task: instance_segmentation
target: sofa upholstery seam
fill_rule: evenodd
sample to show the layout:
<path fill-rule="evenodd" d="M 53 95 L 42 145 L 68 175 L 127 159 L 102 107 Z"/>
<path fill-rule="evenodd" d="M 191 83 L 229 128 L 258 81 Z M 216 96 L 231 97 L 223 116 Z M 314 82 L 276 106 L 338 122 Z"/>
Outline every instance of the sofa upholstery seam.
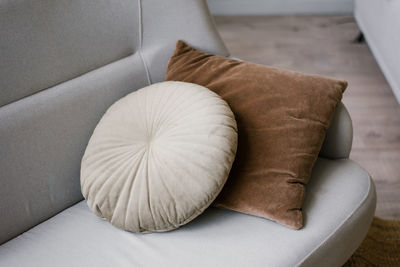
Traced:
<path fill-rule="evenodd" d="M 138 53 L 141 59 L 145 69 L 148 85 L 150 85 L 152 84 L 149 70 L 148 66 L 146 62 L 142 51 L 143 43 L 143 23 L 142 14 L 143 16 L 142 7 L 142 0 L 138 0 L 138 9 L 139 15 L 138 13 L 139 37 L 139 46 Z"/>
<path fill-rule="evenodd" d="M 0 105 L 0 109 L 5 108 L 18 102 L 23 100 L 34 96 L 38 94 L 42 94 L 44 92 L 52 89 L 61 85 L 90 74 L 101 69 L 113 64 L 118 63 L 116 62 L 122 61 L 135 55 L 137 53 L 132 53 L 130 54 L 114 60 L 108 63 L 88 71 L 84 72 L 66 80 L 58 82 L 48 87 L 41 89 L 40 90 L 24 96 L 14 100 L 11 102 Z"/>

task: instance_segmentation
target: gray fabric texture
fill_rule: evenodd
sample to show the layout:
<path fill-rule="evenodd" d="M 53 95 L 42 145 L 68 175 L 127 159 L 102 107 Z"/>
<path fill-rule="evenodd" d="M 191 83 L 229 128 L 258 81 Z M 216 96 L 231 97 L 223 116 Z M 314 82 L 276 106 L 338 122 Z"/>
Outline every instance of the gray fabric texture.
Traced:
<path fill-rule="evenodd" d="M 334 117 L 328 130 L 324 141 L 323 145 L 319 154 L 320 156 L 332 159 L 339 159 L 348 158 L 352 147 L 353 133 L 352 122 L 349 114 L 346 108 L 342 102 L 337 107 L 335 111 Z"/>
<path fill-rule="evenodd" d="M 150 74 L 150 78 L 152 83 L 163 81 L 165 78 L 166 65 L 174 50 L 178 40 L 183 40 L 194 45 L 194 47 L 210 53 L 225 56 L 230 56 L 226 48 L 214 26 L 214 22 L 210 15 L 206 1 L 196 0 L 175 0 L 171 1 L 149 0 L 144 0 L 141 5 L 142 15 L 141 19 L 143 32 L 142 47 L 145 62 L 148 67 Z"/>
<path fill-rule="evenodd" d="M 205 2 L 201 0 L 180 0 L 158 1 L 153 0 L 81 1 L 20 0 L 20 1 L 0 1 L 0 170 L 0 215 L 0 244 L 61 211 L 82 199 L 79 181 L 80 161 L 92 131 L 105 110 L 120 97 L 149 84 L 151 78 L 163 80 L 168 58 L 172 55 L 176 40 L 182 39 L 191 41 L 201 49 L 223 55 L 228 54 L 214 27 Z"/>
<path fill-rule="evenodd" d="M 41 92 L 0 108 L 0 167 L 1 171 L 0 188 L 0 212 L 2 218 L 0 222 L 0 243 L 9 239 L 82 199 L 79 176 L 81 159 L 85 148 L 95 126 L 107 108 L 115 101 L 133 90 L 147 85 L 145 73 L 140 59 L 137 54 L 98 69 L 71 81 Z"/>
<path fill-rule="evenodd" d="M 104 65 L 133 54 L 139 47 L 138 1 L 116 0 L 111 3 L 105 0 L 91 1 L 77 0 L 73 1 L 53 0 L 20 0 L 18 1 L 0 1 L 0 89 L 0 106 L 19 99 L 73 78 Z"/>
<path fill-rule="evenodd" d="M 84 200 L 0 247 L 0 266 L 178 266 L 341 266 L 354 251 L 367 232 L 375 206 L 375 193 L 373 184 L 368 174 L 355 163 L 350 160 L 332 160 L 319 158 L 313 171 L 313 176 L 309 185 L 304 207 L 305 215 L 305 227 L 298 231 L 287 228 L 268 220 L 235 212 L 210 208 L 196 219 L 182 228 L 171 232 L 147 234 L 137 234 L 121 230 L 92 214 Z"/>

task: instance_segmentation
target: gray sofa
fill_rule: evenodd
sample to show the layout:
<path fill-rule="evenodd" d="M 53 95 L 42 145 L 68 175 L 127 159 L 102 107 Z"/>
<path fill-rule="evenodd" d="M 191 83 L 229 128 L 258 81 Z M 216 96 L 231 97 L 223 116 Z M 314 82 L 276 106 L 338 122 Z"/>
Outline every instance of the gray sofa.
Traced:
<path fill-rule="evenodd" d="M 119 0 L 111 1 L 71 0 L 1 0 L 0 5 L 0 246 L 0 266 L 296 266 L 339 266 L 347 260 L 365 237 L 374 213 L 376 198 L 373 184 L 368 173 L 348 157 L 351 149 L 352 137 L 351 120 L 344 106 L 339 106 L 309 183 L 304 207 L 305 227 L 297 232 L 267 220 L 230 211 L 211 208 L 188 225 L 172 232 L 149 234 L 135 234 L 118 229 L 90 212 L 80 192 L 80 161 L 92 131 L 106 109 L 116 100 L 137 89 L 163 80 L 167 62 L 179 38 L 200 49 L 225 56 L 230 56 L 211 20 L 206 3 L 200 0 Z"/>

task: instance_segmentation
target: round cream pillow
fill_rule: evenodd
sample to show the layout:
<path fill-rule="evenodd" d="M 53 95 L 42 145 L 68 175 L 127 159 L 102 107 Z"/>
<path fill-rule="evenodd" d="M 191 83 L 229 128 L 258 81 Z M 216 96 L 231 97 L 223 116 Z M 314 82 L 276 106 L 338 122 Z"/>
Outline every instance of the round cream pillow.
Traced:
<path fill-rule="evenodd" d="M 179 82 L 162 82 L 144 88 L 134 92 L 119 100 L 108 109 L 94 130 L 82 160 L 81 169 L 81 184 L 82 192 L 91 210 L 97 215 L 105 218 L 115 226 L 135 232 L 169 231 L 187 223 L 203 212 L 213 201 L 219 193 L 226 181 L 235 156 L 237 145 L 237 128 L 234 116 L 227 103 L 216 94 L 204 87 L 195 84 Z"/>

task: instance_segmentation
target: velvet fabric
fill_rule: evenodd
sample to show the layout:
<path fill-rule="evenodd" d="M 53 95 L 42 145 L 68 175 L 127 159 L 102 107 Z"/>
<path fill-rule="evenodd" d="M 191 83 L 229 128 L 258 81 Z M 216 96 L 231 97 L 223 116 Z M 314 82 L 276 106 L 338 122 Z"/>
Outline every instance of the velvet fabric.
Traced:
<path fill-rule="evenodd" d="M 238 147 L 236 158 L 225 186 L 215 202 L 215 206 L 269 219 L 294 229 L 300 229 L 303 225 L 302 206 L 305 194 L 305 186 L 308 181 L 336 107 L 341 100 L 342 94 L 347 86 L 347 82 L 314 75 L 310 75 L 246 62 L 201 52 L 179 40 L 167 67 L 166 80 L 190 82 L 204 86 L 215 92 L 227 101 L 235 115 L 238 126 Z"/>

